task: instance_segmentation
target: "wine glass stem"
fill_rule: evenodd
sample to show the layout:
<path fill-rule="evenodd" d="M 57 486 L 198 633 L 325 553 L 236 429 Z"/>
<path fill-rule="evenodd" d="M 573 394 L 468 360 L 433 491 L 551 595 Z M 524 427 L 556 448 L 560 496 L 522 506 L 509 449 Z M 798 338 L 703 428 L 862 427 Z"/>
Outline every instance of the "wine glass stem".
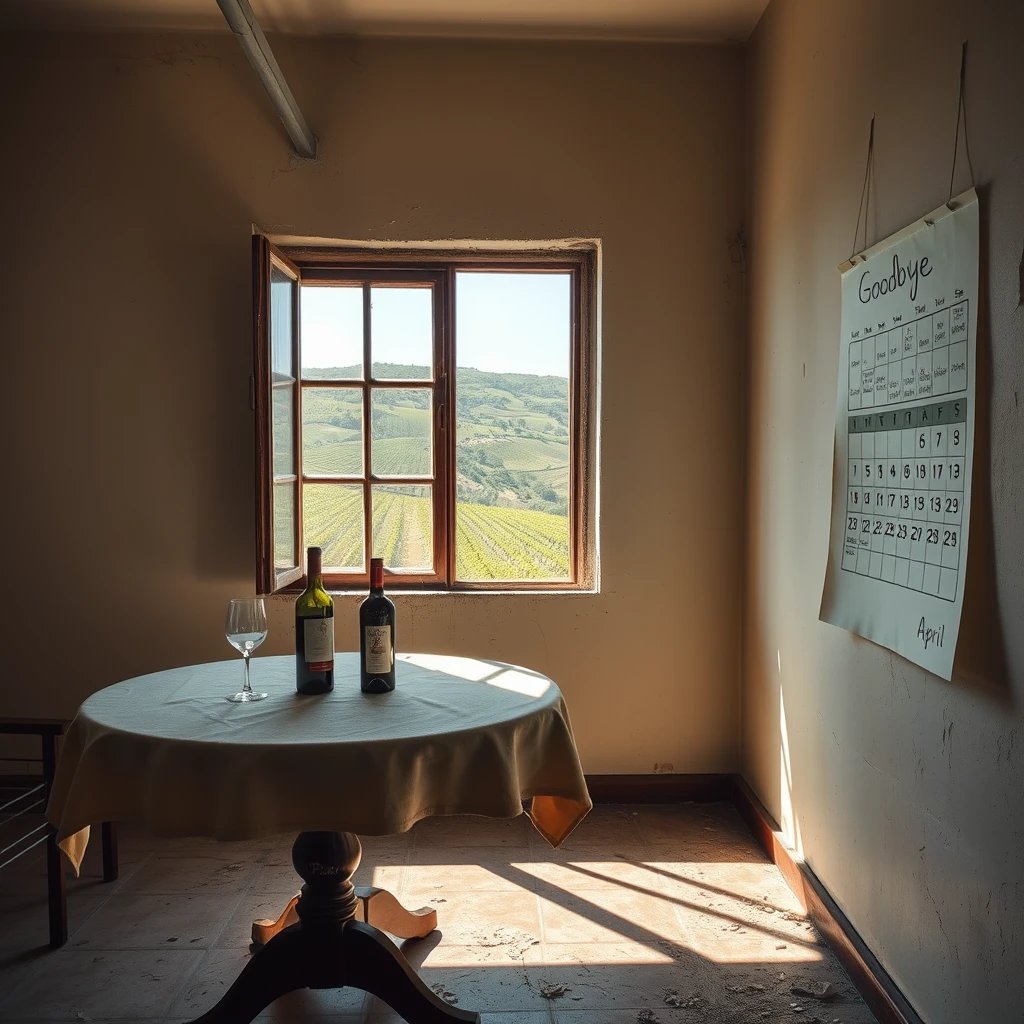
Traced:
<path fill-rule="evenodd" d="M 243 655 L 244 659 L 245 673 L 243 692 L 248 693 L 252 692 L 251 690 L 250 677 L 250 668 L 249 664 L 250 656 L 248 652 L 244 652 Z"/>

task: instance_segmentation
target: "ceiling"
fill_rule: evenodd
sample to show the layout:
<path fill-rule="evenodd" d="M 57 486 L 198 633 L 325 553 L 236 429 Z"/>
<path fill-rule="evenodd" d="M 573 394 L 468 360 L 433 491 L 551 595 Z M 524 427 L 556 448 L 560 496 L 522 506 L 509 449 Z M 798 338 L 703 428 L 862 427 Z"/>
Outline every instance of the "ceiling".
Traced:
<path fill-rule="evenodd" d="M 746 41 L 769 0 L 249 0 L 264 30 L 295 34 L 410 35 L 515 38 L 624 39 L 633 40 L 718 41 Z M 215 0 L 8 0 L 0 4 L 0 26 L 60 31 L 145 30 L 226 31 L 226 25 Z"/>

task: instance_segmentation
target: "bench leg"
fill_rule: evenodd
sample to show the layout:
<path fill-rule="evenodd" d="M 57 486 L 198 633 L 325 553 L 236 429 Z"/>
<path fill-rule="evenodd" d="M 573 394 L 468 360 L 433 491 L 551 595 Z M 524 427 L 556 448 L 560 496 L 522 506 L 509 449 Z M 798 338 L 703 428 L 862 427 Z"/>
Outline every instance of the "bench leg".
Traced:
<path fill-rule="evenodd" d="M 55 949 L 64 945 L 68 939 L 66 885 L 61 852 L 56 842 L 56 830 L 51 828 L 46 843 L 48 899 L 50 947 Z M 48 793 L 54 777 L 58 753 L 58 737 L 54 735 L 42 736 L 43 771 Z"/>
<path fill-rule="evenodd" d="M 118 876 L 118 856 L 116 822 L 103 822 L 102 827 L 102 843 L 103 877 L 104 882 L 110 882 L 116 880 Z"/>

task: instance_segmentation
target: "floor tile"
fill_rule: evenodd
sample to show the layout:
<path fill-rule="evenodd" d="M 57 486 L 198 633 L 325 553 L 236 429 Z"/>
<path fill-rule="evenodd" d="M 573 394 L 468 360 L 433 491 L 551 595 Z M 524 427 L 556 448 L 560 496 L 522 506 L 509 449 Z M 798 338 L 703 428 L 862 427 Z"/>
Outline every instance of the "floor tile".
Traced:
<path fill-rule="evenodd" d="M 137 894 L 113 895 L 70 939 L 68 947 L 110 950 L 127 949 L 184 948 L 206 949 L 212 946 L 228 922 L 238 902 L 237 896 L 199 896 L 193 895 L 153 896 Z"/>
<path fill-rule="evenodd" d="M 80 1020 L 114 1018 L 142 1019 L 166 1014 L 174 995 L 198 966 L 205 954 L 198 950 L 122 951 L 111 953 L 97 951 L 63 949 L 48 955 L 0 1004 L 0 1019 L 13 1020 L 22 1017 L 28 1020 Z"/>
<path fill-rule="evenodd" d="M 49 948 L 48 899 L 44 885 L 41 890 L 37 887 L 28 887 L 19 895 L 5 894 L 0 896 L 0 953 Z M 69 936 L 75 936 L 79 930 L 105 902 L 105 897 L 100 895 L 69 893 L 67 900 L 68 928 Z"/>
<path fill-rule="evenodd" d="M 482 846 L 457 849 L 441 847 L 417 849 L 411 855 L 402 875 L 402 891 L 422 895 L 482 891 L 502 891 L 511 892 L 534 889 L 534 879 L 522 870 L 511 866 L 515 859 L 505 847 Z"/>
<path fill-rule="evenodd" d="M 357 883 L 388 887 L 408 907 L 430 906 L 438 910 L 439 931 L 400 947 L 425 982 L 461 1007 L 481 1011 L 484 1024 L 693 1024 L 774 1024 L 839 1018 L 845 1024 L 871 1024 L 873 1018 L 829 948 L 822 943 L 777 869 L 766 858 L 730 805 L 599 806 L 560 850 L 550 850 L 526 819 L 430 819 L 404 835 L 366 838 Z M 134 825 L 119 828 L 122 876 L 113 886 L 102 883 L 98 841 L 90 844 L 81 880 L 69 881 L 70 943 L 63 951 L 47 951 L 45 863 L 38 859 L 16 876 L 0 871 L 0 1020 L 7 1024 L 71 1021 L 186 1024 L 215 1003 L 249 961 L 252 920 L 277 917 L 301 883 L 291 866 L 292 835 L 243 844 L 218 844 L 208 840 L 156 840 Z M 258 1018 L 265 1023 L 397 1024 L 398 1018 L 381 1002 L 357 990 L 303 991 L 282 998 Z M 794 983 L 811 985 L 828 980 L 839 996 L 825 1008 L 790 992 Z"/>
<path fill-rule="evenodd" d="M 239 895 L 250 887 L 262 866 L 249 859 L 238 859 L 229 855 L 210 855 L 172 856 L 164 854 L 154 854 L 133 877 L 126 882 L 119 892 L 170 895 Z"/>
<path fill-rule="evenodd" d="M 531 831 L 535 831 L 526 814 L 514 818 L 502 819 L 471 815 L 427 818 L 417 823 L 412 830 L 414 849 L 437 846 L 444 847 L 484 846 L 529 848 Z"/>
<path fill-rule="evenodd" d="M 648 895 L 626 890 L 592 890 L 583 895 L 565 893 L 551 894 L 542 889 L 540 893 L 540 903 L 544 942 L 553 943 L 576 942 L 614 942 L 624 938 L 641 942 L 680 941 L 681 929 L 673 904 L 660 895 Z"/>

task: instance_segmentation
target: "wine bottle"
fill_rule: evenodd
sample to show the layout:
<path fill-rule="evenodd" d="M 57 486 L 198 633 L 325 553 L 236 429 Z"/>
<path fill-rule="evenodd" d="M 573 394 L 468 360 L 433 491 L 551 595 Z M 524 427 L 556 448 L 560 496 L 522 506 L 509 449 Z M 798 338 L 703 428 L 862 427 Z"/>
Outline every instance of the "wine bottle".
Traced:
<path fill-rule="evenodd" d="M 331 691 L 334 685 L 334 641 L 333 600 L 324 588 L 322 576 L 322 552 L 320 547 L 309 547 L 307 553 L 307 586 L 295 603 L 296 645 L 296 688 L 298 693 L 304 695 L 322 694 Z"/>
<path fill-rule="evenodd" d="M 372 558 L 370 565 L 370 593 L 360 606 L 359 620 L 360 626 L 360 686 L 363 693 L 384 693 L 394 690 L 396 684 L 395 665 L 395 605 L 384 595 L 383 570 L 383 559 Z"/>

